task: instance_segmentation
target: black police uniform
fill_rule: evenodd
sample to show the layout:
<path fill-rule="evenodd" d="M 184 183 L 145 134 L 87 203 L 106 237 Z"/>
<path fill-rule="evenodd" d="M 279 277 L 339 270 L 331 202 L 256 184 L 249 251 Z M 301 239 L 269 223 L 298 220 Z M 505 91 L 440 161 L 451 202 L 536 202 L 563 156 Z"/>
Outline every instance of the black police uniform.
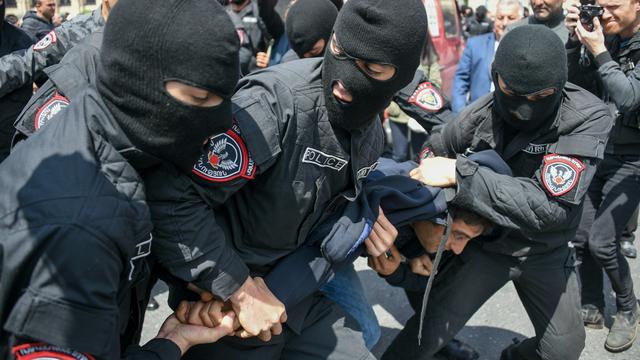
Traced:
<path fill-rule="evenodd" d="M 284 33 L 284 24 L 280 16 L 275 9 L 277 1 L 269 0 L 250 0 L 249 4 L 236 14 L 241 20 L 244 26 L 244 31 L 248 38 L 244 40 L 249 42 L 252 53 L 241 51 L 240 56 L 241 69 L 243 74 L 247 74 L 258 69 L 256 66 L 256 54 L 267 50 L 271 39 L 279 39 Z M 229 5 L 228 10 L 233 12 L 231 5 Z M 242 46 L 245 47 L 244 41 Z M 232 15 L 232 20 L 235 21 Z"/>
<path fill-rule="evenodd" d="M 96 83 L 96 73 L 98 60 L 103 37 L 103 30 L 99 29 L 85 38 L 82 42 L 67 53 L 61 62 L 45 69 L 48 79 L 31 98 L 16 120 L 14 125 L 16 132 L 12 141 L 12 148 L 18 142 L 28 137 L 51 121 L 57 114 L 68 106 L 70 102 L 79 97 L 84 89 Z"/>
<path fill-rule="evenodd" d="M 154 226 L 154 250 L 163 266 L 186 281 L 191 281 L 226 300 L 241 286 L 249 274 L 265 276 L 277 261 L 304 245 L 312 227 L 330 216 L 345 202 L 355 199 L 361 191 L 361 182 L 374 167 L 383 147 L 383 130 L 379 121 L 374 121 L 365 128 L 348 135 L 336 132 L 328 120 L 321 81 L 322 58 L 303 60 L 269 68 L 243 78 L 233 99 L 235 123 L 230 132 L 211 138 L 208 154 L 197 163 L 193 171 L 199 185 L 170 169 L 154 171 L 145 177 Z M 345 317 L 334 303 L 316 293 L 305 300 L 295 309 L 287 309 L 288 319 L 283 335 L 276 336 L 265 345 L 256 339 L 238 341 L 232 338 L 224 339 L 215 344 L 195 347 L 186 354 L 186 358 L 209 358 L 214 354 L 223 358 L 268 358 L 285 354 L 298 354 L 303 349 L 318 356 L 349 359 L 371 357 L 365 346 L 360 332 L 343 326 Z"/>
<path fill-rule="evenodd" d="M 9 145 L 13 130 L 11 125 L 18 115 L 30 97 L 32 92 L 32 88 L 30 84 L 24 84 L 24 85 L 2 95 L 0 95 L 0 123 L 0 162 L 9 154 Z M 17 50 L 26 49 L 33 43 L 27 34 L 2 19 L 0 21 L 0 57 Z M 4 15 L 4 5 L 2 5 L 0 15 Z"/>
<path fill-rule="evenodd" d="M 455 257 L 438 273 L 425 316 L 422 345 L 418 346 L 416 337 L 420 323 L 419 315 L 414 315 L 384 354 L 383 359 L 427 359 L 452 338 L 483 303 L 510 280 L 514 282 L 520 298 L 534 325 L 536 337 L 522 342 L 518 350 L 528 358 L 563 359 L 578 359 L 584 344 L 585 335 L 579 312 L 578 285 L 574 270 L 574 256 L 568 246 L 576 231 L 582 208 L 582 199 L 603 155 L 611 120 L 609 110 L 589 92 L 567 83 L 562 93 L 563 101 L 557 115 L 532 133 L 516 133 L 512 136 L 506 135 L 504 122 L 496 115 L 492 93 L 471 105 L 455 120 L 429 138 L 435 154 L 450 157 L 470 151 L 495 149 L 512 169 L 514 177 L 499 175 L 474 163 L 463 156 L 458 156 L 456 165 L 457 189 L 453 203 L 483 216 L 501 228 L 501 235 L 492 242 L 472 241 L 461 255 Z"/>
<path fill-rule="evenodd" d="M 568 51 L 569 80 L 585 88 L 608 103 L 615 116 L 615 123 L 606 148 L 604 160 L 600 163 L 585 203 L 585 208 L 579 231 L 574 242 L 582 263 L 580 270 L 582 282 L 582 303 L 594 305 L 603 310 L 605 304 L 603 291 L 602 270 L 604 268 L 616 293 L 617 311 L 628 311 L 634 309 L 636 301 L 629 266 L 621 251 L 618 242 L 626 225 L 640 202 L 640 194 L 637 190 L 640 176 L 640 114 L 637 109 L 640 105 L 640 67 L 635 66 L 640 62 L 640 33 L 636 33 L 631 39 L 624 41 L 618 37 L 608 37 L 606 43 L 608 51 L 594 58 L 581 55 L 580 44 L 571 42 L 567 43 Z"/>
<path fill-rule="evenodd" d="M 141 329 L 145 303 L 140 301 L 148 291 L 144 280 L 149 272 L 145 257 L 150 253 L 152 227 L 140 177 L 130 162 L 135 157 L 136 169 L 158 162 L 144 157 L 128 141 L 94 89 L 89 89 L 69 107 L 64 121 L 56 121 L 15 148 L 11 156 L 0 165 L 0 183 L 3 189 L 0 204 L 0 253 L 2 257 L 0 272 L 0 320 L 3 325 L 0 346 L 0 355 L 3 359 L 24 358 L 30 354 L 55 357 L 66 354 L 72 359 L 86 359 L 89 354 L 99 359 L 119 359 L 128 346 L 137 343 Z M 169 340 L 153 340 L 141 349 L 130 348 L 129 359 L 179 359 L 180 349 Z"/>
<path fill-rule="evenodd" d="M 104 21 L 101 11 L 101 6 L 98 6 L 92 13 L 78 16 L 56 28 L 34 45 L 25 50 L 11 53 L 0 58 L 0 97 L 33 82 L 41 84 L 47 79 L 42 71 L 47 67 L 58 63 L 71 48 L 79 43 L 86 36 L 96 30 L 104 27 Z"/>

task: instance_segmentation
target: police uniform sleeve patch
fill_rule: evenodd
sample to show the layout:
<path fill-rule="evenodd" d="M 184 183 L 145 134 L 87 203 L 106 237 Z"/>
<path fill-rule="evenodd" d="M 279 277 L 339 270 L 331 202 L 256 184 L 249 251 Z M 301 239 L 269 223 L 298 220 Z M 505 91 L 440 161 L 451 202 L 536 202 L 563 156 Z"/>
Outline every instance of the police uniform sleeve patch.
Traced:
<path fill-rule="evenodd" d="M 572 157 L 555 154 L 549 154 L 544 157 L 544 163 L 542 171 L 542 182 L 547 191 L 553 196 L 561 196 L 571 191 L 579 182 L 580 176 L 585 167 L 585 165 L 579 160 Z"/>
<path fill-rule="evenodd" d="M 442 96 L 436 88 L 429 82 L 422 82 L 417 88 L 413 94 L 409 99 L 408 102 L 416 105 L 425 110 L 430 111 L 437 111 L 441 110 L 444 104 L 444 100 Z"/>
<path fill-rule="evenodd" d="M 11 350 L 17 360 L 96 360 L 93 356 L 85 354 L 79 352 L 58 347 L 58 346 L 41 343 L 30 343 L 28 344 L 18 345 Z"/>
<path fill-rule="evenodd" d="M 68 99 L 57 92 L 54 92 L 52 96 L 45 102 L 43 106 L 39 108 L 36 114 L 34 122 L 34 130 L 37 131 L 45 125 L 57 114 L 68 106 L 70 102 Z"/>
<path fill-rule="evenodd" d="M 207 152 L 197 161 L 192 171 L 197 176 L 211 182 L 227 182 L 238 178 L 255 179 L 256 166 L 254 161 L 248 151 L 244 141 L 241 136 L 240 129 L 234 121 L 233 127 L 225 133 L 214 136 L 209 139 Z"/>
<path fill-rule="evenodd" d="M 45 49 L 56 43 L 57 43 L 57 36 L 55 32 L 56 31 L 51 31 L 35 44 L 33 48 L 36 51 L 40 51 Z"/>

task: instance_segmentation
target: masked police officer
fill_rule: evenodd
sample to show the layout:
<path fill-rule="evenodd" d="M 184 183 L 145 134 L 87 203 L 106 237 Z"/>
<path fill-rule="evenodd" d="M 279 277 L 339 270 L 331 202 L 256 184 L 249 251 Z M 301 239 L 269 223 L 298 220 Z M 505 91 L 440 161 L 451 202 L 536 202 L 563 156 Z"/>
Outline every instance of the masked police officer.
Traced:
<path fill-rule="evenodd" d="M 32 88 L 30 84 L 26 84 L 21 87 L 17 87 L 14 91 L 11 91 L 4 95 L 0 96 L 0 109 L 2 109 L 0 116 L 0 162 L 9 154 L 9 140 L 13 132 L 10 125 L 15 119 L 20 112 L 22 108 L 31 96 Z M 5 14 L 5 4 L 4 0 L 0 0 L 0 57 L 17 50 L 26 49 L 33 43 L 27 34 L 4 20 Z"/>
<path fill-rule="evenodd" d="M 345 326 L 345 316 L 334 303 L 317 293 L 305 299 L 299 307 L 286 310 L 257 276 L 267 274 L 277 261 L 304 245 L 313 227 L 338 209 L 342 203 L 353 200 L 360 195 L 362 181 L 373 168 L 383 149 L 383 130 L 377 116 L 397 92 L 413 80 L 425 39 L 426 15 L 420 0 L 351 0 L 340 10 L 325 58 L 306 59 L 275 66 L 248 76 L 242 80 L 233 99 L 235 123 L 231 131 L 211 139 L 208 153 L 192 169 L 199 186 L 168 167 L 162 174 L 149 174 L 147 183 L 155 227 L 156 249 L 164 260 L 173 255 L 173 264 L 182 263 L 182 278 L 230 302 L 244 330 L 239 336 L 259 335 L 261 340 L 271 340 L 262 347 L 259 339 L 227 339 L 224 344 L 192 348 L 186 358 L 277 358 L 305 354 L 332 359 L 371 358 L 358 331 Z M 390 247 L 396 234 L 393 227 L 382 215 L 374 226 L 374 233 L 367 241 L 369 251 L 378 255 Z M 287 320 L 284 329 L 278 324 Z"/>
<path fill-rule="evenodd" d="M 594 17 L 591 24 L 581 24 L 579 8 L 571 7 L 565 23 L 572 36 L 567 44 L 569 65 L 569 80 L 587 89 L 607 102 L 616 116 L 615 122 L 603 161 L 599 165 L 585 202 L 585 207 L 579 231 L 574 242 L 582 263 L 580 267 L 582 290 L 583 319 L 586 326 L 600 328 L 604 326 L 604 299 L 602 275 L 604 269 L 616 294 L 617 313 L 605 343 L 605 348 L 615 353 L 630 348 L 636 337 L 636 329 L 640 316 L 640 311 L 634 291 L 629 266 L 618 243 L 625 226 L 640 202 L 640 194 L 637 190 L 640 176 L 640 117 L 638 110 L 640 103 L 640 68 L 636 67 L 640 60 L 640 3 L 635 0 L 597 1 L 603 8 L 602 18 Z"/>
<path fill-rule="evenodd" d="M 19 89 L 25 87 L 31 88 L 33 81 L 39 85 L 43 84 L 47 78 L 44 69 L 59 62 L 70 49 L 79 43 L 90 33 L 103 28 L 111 8 L 118 0 L 103 0 L 102 5 L 90 14 L 80 15 L 58 27 L 45 36 L 35 44 L 23 50 L 13 52 L 9 54 L 4 54 L 0 59 L 0 98 Z M 16 117 L 1 125 L 0 134 L 0 149 L 9 149 L 12 140 L 13 128 L 9 123 L 13 123 Z M 26 97 L 21 106 L 26 106 L 28 100 Z M 0 161 L 4 158 L 0 154 Z"/>
<path fill-rule="evenodd" d="M 5 359 L 61 358 L 86 359 L 117 359 L 123 357 L 139 359 L 178 359 L 192 345 L 216 340 L 232 331 L 231 314 L 215 329 L 181 324 L 174 315 L 167 319 L 156 338 L 139 350 L 135 345 L 139 339 L 148 289 L 148 257 L 151 247 L 151 223 L 140 173 L 165 161 L 188 172 L 202 152 L 202 146 L 208 137 L 226 130 L 231 124 L 231 95 L 238 79 L 238 38 L 223 8 L 216 2 L 188 0 L 157 1 L 145 0 L 122 0 L 113 10 L 113 17 L 106 29 L 98 68 L 97 89 L 89 87 L 53 122 L 16 148 L 0 167 L 1 200 L 0 205 L 0 314 L 0 357 Z M 182 26 L 186 21 L 198 23 L 198 28 Z"/>
<path fill-rule="evenodd" d="M 404 359 L 429 358 L 458 331 L 483 303 L 509 280 L 513 282 L 534 326 L 536 336 L 503 350 L 502 359 L 578 359 L 584 346 L 585 333 L 581 325 L 578 285 L 573 266 L 574 256 L 567 245 L 573 238 L 580 218 L 584 196 L 603 154 L 612 120 L 607 107 L 590 93 L 567 82 L 566 54 L 562 43 L 554 33 L 546 27 L 525 25 L 514 29 L 505 36 L 498 47 L 492 69 L 495 92 L 480 99 L 469 107 L 455 120 L 430 137 L 433 153 L 443 156 L 424 160 L 413 175 L 429 185 L 455 188 L 452 204 L 482 215 L 498 226 L 500 233 L 494 241 L 471 243 L 449 269 L 438 275 L 424 319 L 422 345 L 418 346 L 416 340 L 420 319 L 415 315 L 385 353 L 383 359 Z M 513 176 L 499 175 L 481 168 L 461 154 L 494 148 L 513 170 Z"/>

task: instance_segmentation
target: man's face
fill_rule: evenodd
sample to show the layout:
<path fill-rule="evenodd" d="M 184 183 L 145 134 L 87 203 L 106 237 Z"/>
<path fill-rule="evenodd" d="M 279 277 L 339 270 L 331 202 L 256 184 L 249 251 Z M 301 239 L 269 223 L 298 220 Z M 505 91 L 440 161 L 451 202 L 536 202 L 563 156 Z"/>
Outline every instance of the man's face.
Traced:
<path fill-rule="evenodd" d="M 521 10 L 519 6 L 515 5 L 501 5 L 497 7 L 496 12 L 494 28 L 494 32 L 497 40 L 500 40 L 505 28 L 512 23 L 515 22 L 521 18 Z"/>
<path fill-rule="evenodd" d="M 451 232 L 445 244 L 445 250 L 449 250 L 458 255 L 462 252 L 470 240 L 482 234 L 485 230 L 483 225 L 470 225 L 459 219 L 454 219 L 451 226 Z M 414 230 L 419 241 L 427 253 L 435 253 L 445 230 L 444 226 L 436 224 L 430 221 L 419 221 L 412 224 Z"/>
<path fill-rule="evenodd" d="M 640 2 L 636 0 L 598 0 L 598 4 L 604 8 L 604 13 L 602 17 L 602 24 L 605 35 L 620 35 L 624 37 L 631 37 L 636 31 L 638 24 L 640 21 L 638 14 L 640 10 Z"/>
<path fill-rule="evenodd" d="M 36 8 L 37 12 L 43 16 L 45 18 L 51 20 L 55 14 L 56 6 L 55 0 L 42 0 Z"/>
<path fill-rule="evenodd" d="M 553 15 L 561 14 L 563 10 L 562 9 L 565 0 L 531 0 L 530 4 L 533 11 L 533 15 L 535 19 L 541 22 L 545 22 L 549 20 Z"/>

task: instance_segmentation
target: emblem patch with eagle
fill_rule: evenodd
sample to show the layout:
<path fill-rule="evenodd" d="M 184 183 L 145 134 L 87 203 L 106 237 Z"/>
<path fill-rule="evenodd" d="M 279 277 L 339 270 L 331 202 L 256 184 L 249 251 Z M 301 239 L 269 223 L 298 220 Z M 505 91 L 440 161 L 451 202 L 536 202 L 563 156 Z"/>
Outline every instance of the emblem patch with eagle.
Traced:
<path fill-rule="evenodd" d="M 248 151 L 243 139 L 241 138 L 239 127 L 234 123 L 232 127 L 226 133 L 215 135 L 209 139 L 207 153 L 202 155 L 193 168 L 192 172 L 199 177 L 212 182 L 226 182 L 241 177 L 249 179 L 253 179 L 255 175 L 256 166 Z"/>
<path fill-rule="evenodd" d="M 549 154 L 544 157 L 544 164 L 542 172 L 542 181 L 544 186 L 549 193 L 554 196 L 561 196 L 571 191 L 579 182 L 580 175 L 585 168 L 584 164 L 579 160 L 572 157 L 555 154 Z"/>

